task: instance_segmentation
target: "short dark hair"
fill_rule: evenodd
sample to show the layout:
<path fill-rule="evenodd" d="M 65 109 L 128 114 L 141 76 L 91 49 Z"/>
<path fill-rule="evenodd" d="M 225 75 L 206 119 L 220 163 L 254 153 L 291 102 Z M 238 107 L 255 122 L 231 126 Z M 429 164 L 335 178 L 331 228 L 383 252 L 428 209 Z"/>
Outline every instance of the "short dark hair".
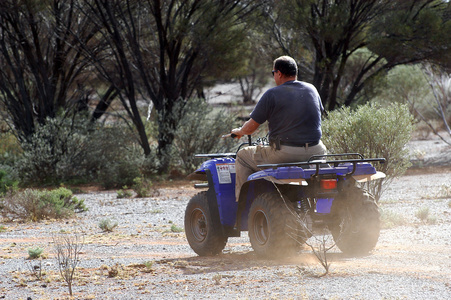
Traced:
<path fill-rule="evenodd" d="M 274 70 L 279 71 L 283 74 L 287 76 L 296 76 L 297 74 L 297 65 L 295 61 L 292 57 L 288 56 L 282 56 L 274 60 Z"/>

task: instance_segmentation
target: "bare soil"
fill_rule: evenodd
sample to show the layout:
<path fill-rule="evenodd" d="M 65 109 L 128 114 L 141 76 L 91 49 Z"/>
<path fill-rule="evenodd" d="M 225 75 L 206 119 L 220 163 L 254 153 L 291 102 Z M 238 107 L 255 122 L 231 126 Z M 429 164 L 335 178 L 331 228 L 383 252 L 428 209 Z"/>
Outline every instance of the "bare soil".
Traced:
<path fill-rule="evenodd" d="M 312 252 L 305 246 L 297 256 L 276 261 L 260 259 L 253 254 L 246 232 L 239 238 L 230 238 L 222 255 L 211 257 L 198 257 L 190 248 L 182 231 L 185 205 L 197 191 L 190 182 L 174 181 L 158 188 L 158 194 L 148 198 L 117 199 L 117 191 L 103 191 L 88 189 L 76 197 L 84 199 L 89 211 L 77 215 L 76 219 L 61 221 L 52 220 L 36 223 L 1 223 L 0 242 L 0 299 L 69 299 L 68 287 L 59 274 L 55 250 L 54 238 L 62 235 L 81 236 L 84 240 L 73 284 L 73 299 L 297 299 L 451 299 L 451 154 L 448 147 L 429 141 L 429 148 L 419 140 L 411 150 L 418 150 L 417 163 L 422 159 L 423 169 L 411 169 L 407 174 L 395 180 L 384 193 L 379 203 L 383 213 L 385 226 L 374 251 L 369 255 L 361 257 L 347 257 L 334 247 L 327 256 L 331 264 L 329 275 L 321 276 L 325 272 Z M 107 218 L 119 225 L 110 232 L 102 232 L 98 223 Z M 28 260 L 28 248 L 44 248 L 42 260 Z M 427 219 L 422 220 L 416 216 L 428 209 Z M 434 159 L 440 160 L 442 164 L 434 165 Z"/>

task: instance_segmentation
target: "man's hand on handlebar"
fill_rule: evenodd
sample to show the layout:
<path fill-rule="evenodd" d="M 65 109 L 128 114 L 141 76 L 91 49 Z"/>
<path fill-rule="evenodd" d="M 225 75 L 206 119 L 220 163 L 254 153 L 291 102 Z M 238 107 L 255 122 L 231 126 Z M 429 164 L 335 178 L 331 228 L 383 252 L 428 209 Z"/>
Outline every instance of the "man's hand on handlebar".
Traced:
<path fill-rule="evenodd" d="M 243 135 L 241 131 L 243 129 L 240 127 L 241 128 L 236 128 L 231 130 L 230 136 L 233 138 L 240 139 Z"/>
<path fill-rule="evenodd" d="M 254 132 L 256 131 L 260 124 L 256 122 L 251 118 L 243 124 L 243 126 L 238 128 L 232 129 L 230 135 L 223 136 L 223 137 L 227 137 L 230 136 L 233 138 L 239 139 L 243 136 L 246 135 L 250 135 Z"/>

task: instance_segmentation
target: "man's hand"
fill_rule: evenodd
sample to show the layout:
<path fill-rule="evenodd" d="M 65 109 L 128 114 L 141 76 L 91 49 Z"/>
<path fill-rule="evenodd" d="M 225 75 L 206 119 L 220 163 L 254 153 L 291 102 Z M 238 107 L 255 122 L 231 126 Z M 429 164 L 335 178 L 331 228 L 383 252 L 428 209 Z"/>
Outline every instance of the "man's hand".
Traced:
<path fill-rule="evenodd" d="M 243 135 L 241 132 L 242 128 L 241 126 L 240 128 L 236 128 L 231 130 L 231 134 L 230 134 L 232 138 L 240 139 Z"/>
<path fill-rule="evenodd" d="M 231 132 L 231 134 L 237 135 L 234 137 L 238 139 L 245 135 L 250 135 L 256 131 L 256 129 L 261 125 L 255 121 L 251 118 L 249 120 L 244 123 L 242 127 L 233 129 Z"/>
<path fill-rule="evenodd" d="M 231 131 L 231 136 L 238 139 L 242 137 L 244 135 L 250 135 L 256 131 L 256 129 L 261 125 L 255 121 L 251 118 L 249 120 L 244 123 L 242 127 L 233 129 Z"/>

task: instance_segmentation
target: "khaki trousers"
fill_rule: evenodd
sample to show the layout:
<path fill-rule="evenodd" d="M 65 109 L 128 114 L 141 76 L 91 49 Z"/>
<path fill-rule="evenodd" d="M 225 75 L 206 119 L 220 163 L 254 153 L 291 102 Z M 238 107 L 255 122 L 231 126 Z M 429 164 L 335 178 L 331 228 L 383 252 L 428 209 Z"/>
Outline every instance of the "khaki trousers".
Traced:
<path fill-rule="evenodd" d="M 275 148 L 268 146 L 251 146 L 241 149 L 237 154 L 235 166 L 236 170 L 236 201 L 238 201 L 241 188 L 251 174 L 261 170 L 257 165 L 264 164 L 286 163 L 295 162 L 303 162 L 308 160 L 312 155 L 323 155 L 327 153 L 327 150 L 324 144 L 320 140 L 319 144 L 311 147 L 294 147 L 281 145 L 280 150 L 276 150 Z"/>

